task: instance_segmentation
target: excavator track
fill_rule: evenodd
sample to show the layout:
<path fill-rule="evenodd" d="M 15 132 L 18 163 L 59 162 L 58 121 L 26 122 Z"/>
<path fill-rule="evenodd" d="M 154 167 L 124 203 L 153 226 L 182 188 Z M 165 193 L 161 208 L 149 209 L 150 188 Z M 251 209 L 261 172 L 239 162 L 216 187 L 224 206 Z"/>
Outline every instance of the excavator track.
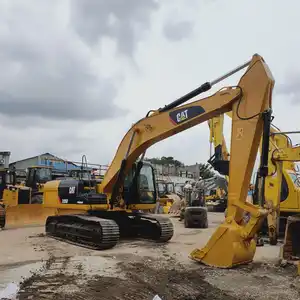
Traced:
<path fill-rule="evenodd" d="M 160 243 L 164 243 L 170 240 L 174 233 L 174 229 L 172 221 L 168 217 L 147 213 L 130 213 L 122 211 L 90 211 L 89 213 L 97 217 L 101 218 L 114 220 L 119 226 L 120 234 L 121 238 L 130 239 L 143 239 L 155 241 Z"/>
<path fill-rule="evenodd" d="M 47 218 L 46 225 L 46 234 L 56 239 L 87 248 L 95 250 L 103 250 L 113 248 L 118 243 L 120 234 L 119 233 L 119 227 L 115 221 L 108 219 L 104 219 L 88 215 L 64 215 L 60 216 L 51 216 Z"/>
<path fill-rule="evenodd" d="M 161 216 L 149 214 L 133 214 L 121 212 L 110 212 L 92 211 L 85 215 L 73 215 L 49 216 L 46 222 L 46 231 L 47 235 L 59 240 L 63 241 L 83 247 L 95 250 L 103 250 L 113 248 L 118 242 L 120 237 L 132 239 L 144 239 L 162 243 L 168 242 L 172 237 L 174 233 L 173 224 L 169 218 Z"/>
<path fill-rule="evenodd" d="M 138 213 L 140 214 L 134 215 L 134 226 L 137 226 L 137 238 L 151 240 L 162 243 L 168 242 L 172 238 L 174 233 L 174 229 L 173 224 L 169 218 L 162 216 L 155 215 L 149 214 L 142 214 Z"/>

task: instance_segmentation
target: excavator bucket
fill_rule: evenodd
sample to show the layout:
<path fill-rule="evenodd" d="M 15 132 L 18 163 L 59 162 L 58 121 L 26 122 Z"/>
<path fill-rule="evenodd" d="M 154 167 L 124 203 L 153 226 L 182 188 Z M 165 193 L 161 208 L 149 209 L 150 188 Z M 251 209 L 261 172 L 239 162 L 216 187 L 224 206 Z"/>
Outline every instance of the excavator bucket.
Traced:
<path fill-rule="evenodd" d="M 299 260 L 300 258 L 300 215 L 295 215 L 293 216 L 289 216 L 287 219 L 284 241 L 282 248 L 281 246 L 281 251 L 280 255 L 282 259 L 289 260 Z"/>
<path fill-rule="evenodd" d="M 211 266 L 222 268 L 230 268 L 242 264 L 248 263 L 252 261 L 255 253 L 256 247 L 256 243 L 254 239 L 250 239 L 246 240 L 242 238 L 241 231 L 242 227 L 233 221 L 230 223 L 225 222 L 219 226 L 208 242 L 204 248 L 200 249 L 196 249 L 191 252 L 190 257 L 191 259 L 202 263 Z"/>
<path fill-rule="evenodd" d="M 56 215 L 56 208 L 49 208 L 45 207 L 41 204 L 23 204 L 15 206 L 7 206 L 5 210 L 5 228 L 16 228 L 32 226 L 44 226 L 46 222 L 47 217 L 51 215 Z"/>

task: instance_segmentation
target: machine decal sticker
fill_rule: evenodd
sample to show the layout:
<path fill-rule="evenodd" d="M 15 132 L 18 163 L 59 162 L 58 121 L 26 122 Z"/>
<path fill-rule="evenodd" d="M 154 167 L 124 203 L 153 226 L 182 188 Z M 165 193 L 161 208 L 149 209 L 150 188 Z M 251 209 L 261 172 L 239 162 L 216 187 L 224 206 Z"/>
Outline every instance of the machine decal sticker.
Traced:
<path fill-rule="evenodd" d="M 70 188 L 69 186 L 69 194 L 75 194 L 76 188 L 75 186 L 71 186 Z"/>
<path fill-rule="evenodd" d="M 195 117 L 205 112 L 204 108 L 200 106 L 194 106 L 187 108 L 183 108 L 175 110 L 169 113 L 170 119 L 173 124 L 177 125 L 184 122 L 185 121 Z"/>

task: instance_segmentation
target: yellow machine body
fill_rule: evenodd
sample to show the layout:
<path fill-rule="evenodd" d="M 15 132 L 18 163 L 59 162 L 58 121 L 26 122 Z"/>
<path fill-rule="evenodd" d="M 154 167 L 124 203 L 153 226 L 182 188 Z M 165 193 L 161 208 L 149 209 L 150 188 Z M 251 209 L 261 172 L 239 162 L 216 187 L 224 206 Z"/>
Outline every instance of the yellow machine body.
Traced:
<path fill-rule="evenodd" d="M 43 204 L 43 192 L 45 181 L 52 179 L 52 167 L 46 166 L 32 166 L 28 168 L 25 183 L 14 185 L 10 184 L 4 189 L 2 197 L 3 206 L 5 207 L 4 211 L 5 215 L 5 228 L 15 228 L 19 227 L 41 225 L 39 226 L 45 225 L 47 217 L 52 215 L 57 214 L 57 210 L 52 208 L 45 208 Z"/>
<path fill-rule="evenodd" d="M 160 200 L 158 200 L 163 209 L 163 213 L 166 214 L 168 214 L 171 206 L 172 206 L 172 205 L 174 201 L 171 197 L 170 199 L 167 195 L 165 196 L 158 199 Z"/>
<path fill-rule="evenodd" d="M 267 219 L 269 239 L 270 244 L 275 245 L 277 244 L 277 237 L 279 228 L 279 218 L 280 214 L 286 216 L 292 215 L 300 212 L 300 181 L 296 178 L 299 178 L 295 170 L 295 162 L 299 159 L 293 148 L 291 140 L 287 135 L 281 133 L 279 129 L 274 126 L 271 126 L 271 131 L 269 147 L 268 166 L 268 175 L 265 180 L 265 207 L 268 211 Z M 229 156 L 223 134 L 223 125 L 224 115 L 222 115 L 210 120 L 210 128 L 211 142 L 213 141 L 216 149 L 220 145 L 222 148 L 222 159 L 226 161 Z M 228 117 L 232 117 L 232 113 L 227 113 Z M 262 147 L 262 139 L 261 137 L 260 148 Z M 225 178 L 229 180 L 228 176 Z M 281 190 L 279 197 L 279 190 Z"/>
<path fill-rule="evenodd" d="M 249 184 L 263 129 L 263 122 L 259 113 L 271 107 L 272 92 L 274 84 L 274 80 L 268 68 L 263 62 L 259 63 L 257 62 L 249 66 L 248 71 L 250 76 L 243 76 L 238 85 L 243 91 L 243 103 L 234 103 L 232 111 L 232 129 L 229 172 L 229 186 L 227 215 L 224 223 L 219 226 L 208 242 L 206 246 L 201 249 L 196 249 L 190 254 L 191 258 L 213 266 L 227 268 L 252 261 L 256 250 L 256 244 L 254 240 L 254 236 L 261 225 L 267 214 L 266 210 L 254 206 L 246 201 Z M 250 213 L 250 219 L 247 224 L 243 224 L 243 215 L 244 211 Z"/>
<path fill-rule="evenodd" d="M 164 214 L 168 214 L 172 205 L 173 205 L 174 201 L 174 196 L 177 197 L 178 197 L 175 193 L 175 186 L 173 182 L 169 182 L 165 180 L 157 180 L 156 182 L 157 186 L 158 196 L 158 200 L 160 207 L 162 207 L 163 212 Z M 171 185 L 171 189 L 170 187 Z"/>
<path fill-rule="evenodd" d="M 16 228 L 30 226 L 40 225 L 40 226 L 44 225 L 46 220 L 48 216 L 56 214 L 56 209 L 49 209 L 45 208 L 42 204 L 30 204 L 31 194 L 31 189 L 27 187 L 23 186 L 8 186 L 8 188 L 4 190 L 3 195 L 3 204 L 5 208 L 5 215 L 6 221 L 5 228 Z M 27 203 L 25 204 L 19 204 L 21 203 Z M 22 200 L 19 199 L 22 197 Z"/>
<path fill-rule="evenodd" d="M 296 213 L 287 217 L 287 221 L 285 231 L 284 241 L 280 254 L 281 258 L 288 260 L 300 260 L 300 214 Z M 284 163 L 288 164 L 289 163 L 300 162 L 300 146 L 291 146 L 284 149 L 276 149 L 273 154 L 273 158 L 276 162 L 278 175 L 278 188 L 280 192 L 283 176 L 279 176 L 284 174 Z M 293 191 L 299 195 L 299 179 L 295 173 L 291 172 L 289 177 L 294 185 L 294 189 Z M 277 203 L 281 200 L 282 196 L 279 191 L 277 194 Z M 297 187 L 295 188 L 295 183 L 297 183 Z"/>
<path fill-rule="evenodd" d="M 175 102 L 151 113 L 134 124 L 124 137 L 119 146 L 114 158 L 101 183 L 96 186 L 96 192 L 94 196 L 99 198 L 96 206 L 93 199 L 87 202 L 81 201 L 70 203 L 71 197 L 76 189 L 70 181 L 49 181 L 44 186 L 44 208 L 55 209 L 58 215 L 47 218 L 46 225 L 46 233 L 66 239 L 75 234 L 75 240 L 81 239 L 92 247 L 99 241 L 98 235 L 102 240 L 95 246 L 105 249 L 113 247 L 118 241 L 119 233 L 126 229 L 124 222 L 130 226 L 133 217 L 138 216 L 134 221 L 139 223 L 142 219 L 156 221 L 156 226 L 151 225 L 146 231 L 153 238 L 166 242 L 172 237 L 173 231 L 169 219 L 164 216 L 154 217 L 148 214 L 139 214 L 130 215 L 129 211 L 154 209 L 156 200 L 148 197 L 150 182 L 143 183 L 142 179 L 148 174 L 149 170 L 145 169 L 144 177 L 140 177 L 139 182 L 141 189 L 137 198 L 130 193 L 127 200 L 122 196 L 125 192 L 125 176 L 133 172 L 133 168 L 139 157 L 144 157 L 145 152 L 151 145 L 206 121 L 216 116 L 232 111 L 232 125 L 229 174 L 228 211 L 224 223 L 219 226 L 211 237 L 206 246 L 201 249 L 196 249 L 189 255 L 192 259 L 211 266 L 227 268 L 252 261 L 255 253 L 255 245 L 254 237 L 256 233 L 267 214 L 267 211 L 246 202 L 248 188 L 264 125 L 263 114 L 270 111 L 272 104 L 272 92 L 274 84 L 274 80 L 268 67 L 261 56 L 255 54 L 250 62 L 244 65 L 240 69 L 247 67 L 237 86 L 225 88 L 208 97 L 186 104 L 180 105 Z M 243 224 L 243 215 L 246 210 L 251 216 L 247 224 Z M 146 232 L 142 229 L 150 223 L 146 221 L 139 230 L 139 236 Z M 77 221 L 81 220 L 69 234 L 67 230 Z M 201 92 L 208 90 L 206 83 Z M 76 235 L 81 229 L 85 234 Z M 185 98 L 192 99 L 189 92 Z M 138 162 L 135 171 L 139 168 Z M 168 234 L 164 235 L 167 228 Z"/>

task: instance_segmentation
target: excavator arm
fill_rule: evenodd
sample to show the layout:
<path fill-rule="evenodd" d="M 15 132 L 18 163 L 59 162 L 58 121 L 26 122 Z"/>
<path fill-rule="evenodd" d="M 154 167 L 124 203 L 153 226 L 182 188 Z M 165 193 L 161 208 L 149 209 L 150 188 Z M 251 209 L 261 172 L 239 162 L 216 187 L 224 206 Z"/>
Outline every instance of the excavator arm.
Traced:
<path fill-rule="evenodd" d="M 198 89 L 170 104 L 156 111 L 134 124 L 124 137 L 108 170 L 101 184 L 97 186 L 98 192 L 104 192 L 111 196 L 111 207 L 126 205 L 130 208 L 130 204 L 122 203 L 120 197 L 125 176 L 134 163 L 140 156 L 144 156 L 145 152 L 149 147 L 158 142 L 222 114 L 232 111 L 231 157 L 229 171 L 228 215 L 224 224 L 220 225 L 207 244 L 202 250 L 196 249 L 191 254 L 191 258 L 206 264 L 222 267 L 228 267 L 247 262 L 252 261 L 255 251 L 256 244 L 253 238 L 266 214 L 264 210 L 256 207 L 246 202 L 247 192 L 258 148 L 261 135 L 269 136 L 270 116 L 274 80 L 268 67 L 261 56 L 255 54 L 249 62 L 213 82 L 204 84 Z M 248 67 L 237 86 L 224 88 L 211 96 L 188 104 L 180 105 L 202 92 L 206 91 L 215 83 L 220 81 L 245 67 Z M 246 225 L 242 224 L 243 211 L 248 211 L 252 217 Z M 267 171 L 266 159 L 269 153 L 265 153 L 263 161 L 263 173 Z"/>
<path fill-rule="evenodd" d="M 282 186 L 283 176 L 290 181 L 290 174 L 295 168 L 295 162 L 300 160 L 300 147 L 293 147 L 291 139 L 286 134 L 282 132 L 275 125 L 271 125 L 270 129 L 269 146 L 268 171 L 268 175 L 265 180 L 265 197 L 263 205 L 268 211 L 267 219 L 269 242 L 272 246 L 277 244 L 277 240 L 279 228 L 280 208 L 280 204 L 284 196 L 282 196 Z M 223 132 L 223 128 L 222 124 L 224 116 L 222 115 L 208 121 L 216 125 L 214 127 L 210 127 L 211 135 L 215 137 L 213 140 L 216 146 L 220 145 L 220 141 L 224 139 Z M 226 146 L 222 143 L 222 152 L 227 152 Z M 260 147 L 260 151 L 262 151 L 263 144 L 263 140 L 261 136 Z M 231 111 L 227 115 L 232 118 Z M 293 182 L 294 188 L 298 183 Z M 294 133 L 293 131 L 288 133 Z"/>

